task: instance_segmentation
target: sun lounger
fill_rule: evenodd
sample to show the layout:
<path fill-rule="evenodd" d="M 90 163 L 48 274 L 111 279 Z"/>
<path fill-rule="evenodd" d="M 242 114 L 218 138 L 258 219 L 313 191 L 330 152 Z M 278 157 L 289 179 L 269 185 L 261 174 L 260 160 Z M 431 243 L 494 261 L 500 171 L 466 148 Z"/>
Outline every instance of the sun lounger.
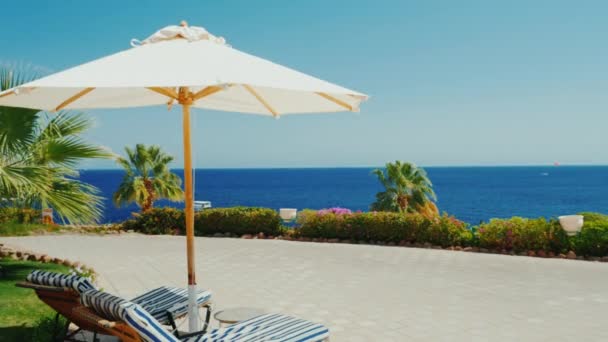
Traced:
<path fill-rule="evenodd" d="M 329 340 L 329 329 L 322 325 L 301 319 L 279 314 L 266 314 L 223 328 L 212 330 L 206 333 L 201 332 L 182 336 L 178 338 L 167 332 L 155 318 L 140 305 L 109 294 L 91 289 L 81 294 L 82 302 L 88 309 L 80 308 L 80 314 L 86 317 L 88 324 L 97 325 L 108 330 L 114 335 L 126 341 L 133 342 L 145 341 L 152 342 L 177 342 L 181 341 L 192 342 L 249 342 L 262 341 L 285 342 L 313 342 Z"/>
<path fill-rule="evenodd" d="M 46 271 L 36 270 L 29 274 L 26 282 L 17 283 L 17 286 L 34 289 L 41 300 L 51 307 L 60 315 L 66 317 L 68 321 L 73 323 L 81 329 L 91 331 L 95 333 L 107 333 L 106 329 L 96 329 L 100 326 L 96 324 L 90 324 L 79 316 L 74 314 L 74 309 L 81 306 L 81 293 L 90 290 L 96 290 L 95 286 L 86 278 L 74 275 L 69 275 Z M 186 315 L 188 305 L 187 290 L 183 289 L 163 286 L 147 292 L 130 300 L 146 309 L 161 325 L 170 325 L 173 331 L 177 333 L 176 320 Z M 211 291 L 199 290 L 197 298 L 198 307 L 204 307 L 207 311 L 205 322 L 203 329 L 207 328 L 211 313 Z"/>

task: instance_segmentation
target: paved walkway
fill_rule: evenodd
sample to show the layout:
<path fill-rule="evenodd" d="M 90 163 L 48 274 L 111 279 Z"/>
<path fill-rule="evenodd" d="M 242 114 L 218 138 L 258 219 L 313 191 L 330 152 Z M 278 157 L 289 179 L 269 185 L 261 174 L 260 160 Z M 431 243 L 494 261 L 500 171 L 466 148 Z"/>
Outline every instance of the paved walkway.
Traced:
<path fill-rule="evenodd" d="M 608 311 L 608 264 L 554 259 L 546 259 L 409 248 L 292 242 L 288 241 L 196 238 L 198 285 L 213 289 L 216 308 L 250 306 L 287 313 L 327 324 L 332 332 L 333 341 L 608 341 L 608 326 L 605 318 Z M 72 260 L 79 260 L 100 272 L 99 285 L 106 290 L 128 298 L 153 287 L 163 285 L 182 286 L 186 280 L 184 238 L 168 236 L 129 235 L 87 236 L 80 235 L 0 238 L 1 242 Z"/>

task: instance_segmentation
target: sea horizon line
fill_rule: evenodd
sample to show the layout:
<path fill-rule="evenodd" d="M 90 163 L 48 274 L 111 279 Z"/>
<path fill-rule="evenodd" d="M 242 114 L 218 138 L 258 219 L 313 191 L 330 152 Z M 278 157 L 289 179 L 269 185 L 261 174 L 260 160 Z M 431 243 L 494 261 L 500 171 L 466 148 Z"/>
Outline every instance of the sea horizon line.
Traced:
<path fill-rule="evenodd" d="M 477 165 L 473 164 L 471 165 L 418 165 L 421 167 L 427 169 L 452 168 L 538 168 L 540 167 L 555 168 L 588 167 L 608 167 L 608 164 L 562 164 L 558 165 L 548 164 L 509 164 L 487 165 Z M 368 166 L 364 165 L 362 166 L 284 166 L 255 166 L 233 167 L 195 167 L 194 170 L 281 170 L 324 169 L 366 169 L 383 168 L 385 165 L 372 165 Z M 85 168 L 79 168 L 80 171 L 121 171 L 124 169 L 117 167 L 108 168 L 104 167 L 89 167 Z M 171 168 L 171 170 L 183 170 L 183 168 Z"/>

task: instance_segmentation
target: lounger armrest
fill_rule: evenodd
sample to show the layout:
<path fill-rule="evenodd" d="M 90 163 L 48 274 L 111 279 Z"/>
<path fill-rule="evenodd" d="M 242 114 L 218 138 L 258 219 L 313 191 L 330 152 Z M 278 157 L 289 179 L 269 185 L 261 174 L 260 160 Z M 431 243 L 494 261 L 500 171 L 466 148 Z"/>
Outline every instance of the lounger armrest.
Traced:
<path fill-rule="evenodd" d="M 196 336 L 207 334 L 206 329 L 204 329 L 199 331 L 188 333 L 180 333 L 179 335 L 179 339 L 183 340 L 183 339 Z"/>
<path fill-rule="evenodd" d="M 178 302 L 166 310 L 171 314 L 175 314 L 173 313 L 178 310 L 184 308 L 182 307 L 187 306 L 187 302 Z M 210 300 L 207 301 L 202 303 L 197 306 L 200 308 L 204 308 L 208 309 L 208 310 L 213 308 L 213 302 Z"/>
<path fill-rule="evenodd" d="M 116 327 L 116 322 L 105 319 L 99 316 L 87 307 L 83 306 L 80 306 L 73 309 L 72 312 L 88 322 L 94 325 L 101 326 L 99 327 L 110 329 Z"/>
<path fill-rule="evenodd" d="M 36 290 L 41 290 L 59 292 L 69 292 L 73 291 L 72 289 L 68 288 L 51 286 L 35 284 L 30 282 L 19 282 L 15 284 L 15 286 L 24 288 L 28 288 Z"/>

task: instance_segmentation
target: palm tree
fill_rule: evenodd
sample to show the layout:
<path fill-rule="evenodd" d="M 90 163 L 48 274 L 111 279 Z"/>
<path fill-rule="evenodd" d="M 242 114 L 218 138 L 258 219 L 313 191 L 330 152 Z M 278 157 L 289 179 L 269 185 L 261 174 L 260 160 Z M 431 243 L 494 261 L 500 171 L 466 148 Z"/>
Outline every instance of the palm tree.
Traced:
<path fill-rule="evenodd" d="M 378 177 L 380 183 L 384 186 L 385 190 L 376 194 L 376 201 L 371 206 L 371 210 L 384 211 L 407 212 L 421 212 L 432 208 L 436 208 L 432 202 L 436 200 L 436 196 L 432 188 L 432 184 L 424 170 L 411 163 L 396 161 L 393 163 L 387 163 L 384 169 L 376 169 L 371 172 Z"/>
<path fill-rule="evenodd" d="M 155 145 L 147 147 L 142 144 L 137 144 L 134 150 L 127 147 L 125 149 L 129 160 L 120 157 L 116 160 L 124 169 L 126 173 L 117 191 L 114 193 L 113 200 L 116 206 L 120 206 L 134 202 L 141 208 L 142 212 L 147 211 L 152 208 L 155 201 L 162 198 L 174 201 L 183 201 L 183 192 L 181 188 L 181 179 L 175 174 L 170 171 L 168 165 L 173 159 L 173 157 L 161 151 L 160 147 Z"/>
<path fill-rule="evenodd" d="M 97 221 L 102 215 L 102 198 L 98 196 L 98 190 L 94 187 L 79 181 L 77 167 L 82 160 L 92 158 L 108 158 L 113 155 L 104 149 L 85 142 L 80 136 L 94 123 L 82 113 L 73 113 L 62 111 L 52 115 L 36 110 L 22 108 L 0 107 L 0 198 L 4 199 L 3 205 L 38 208 L 52 207 L 61 220 L 73 223 L 87 223 Z M 34 79 L 37 75 L 26 70 L 3 67 L 0 70 L 0 90 L 6 90 Z"/>

